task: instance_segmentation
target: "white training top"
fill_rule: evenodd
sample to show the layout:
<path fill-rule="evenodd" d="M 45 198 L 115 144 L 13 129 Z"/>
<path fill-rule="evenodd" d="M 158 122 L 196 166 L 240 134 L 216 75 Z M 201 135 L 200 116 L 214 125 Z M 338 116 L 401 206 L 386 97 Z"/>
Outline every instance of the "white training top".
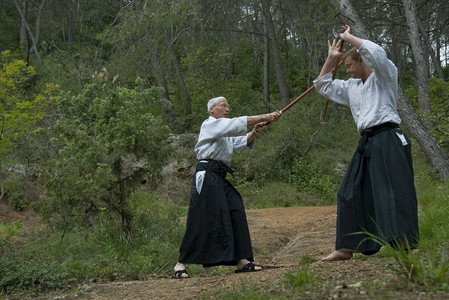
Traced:
<path fill-rule="evenodd" d="M 398 72 L 396 67 L 391 60 L 388 59 L 386 53 L 382 47 L 368 40 L 363 40 L 362 45 L 358 51 L 359 51 L 366 65 L 374 70 L 364 84 L 361 79 L 352 78 L 345 81 L 345 80 L 332 79 L 332 72 L 326 74 L 314 80 L 314 84 L 318 93 L 335 102 L 349 107 L 359 132 L 365 129 L 388 122 L 400 124 L 401 120 L 397 111 L 398 87 Z"/>
<path fill-rule="evenodd" d="M 209 159 L 220 160 L 227 164 L 230 163 L 232 154 L 234 150 L 239 150 L 252 149 L 253 143 L 247 146 L 247 116 L 232 118 L 221 118 L 217 119 L 211 116 L 202 123 L 198 139 L 194 149 L 198 160 Z"/>

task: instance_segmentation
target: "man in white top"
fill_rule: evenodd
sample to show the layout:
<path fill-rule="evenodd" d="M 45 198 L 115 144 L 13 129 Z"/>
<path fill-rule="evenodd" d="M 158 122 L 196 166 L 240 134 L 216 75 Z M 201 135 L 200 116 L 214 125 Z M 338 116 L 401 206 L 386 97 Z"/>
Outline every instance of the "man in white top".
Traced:
<path fill-rule="evenodd" d="M 337 219 L 335 251 L 321 260 L 328 261 L 350 259 L 355 251 L 368 255 L 378 252 L 381 246 L 372 239 L 367 238 L 366 231 L 389 243 L 394 247 L 398 246 L 417 251 L 419 231 L 418 226 L 417 201 L 415 189 L 410 141 L 399 127 L 401 120 L 397 111 L 398 87 L 398 72 L 396 66 L 388 58 L 383 48 L 372 42 L 352 35 L 349 26 L 345 25 L 342 29 L 340 42 L 328 42 L 328 56 L 319 76 L 314 82 L 317 92 L 335 102 L 349 107 L 361 137 L 337 195 Z M 343 53 L 339 48 L 344 41 L 355 47 L 347 53 L 344 61 L 347 71 L 352 78 L 344 80 L 333 79 L 331 70 Z"/>
<path fill-rule="evenodd" d="M 187 278 L 186 264 L 190 263 L 201 264 L 205 267 L 220 265 L 233 265 L 237 267 L 236 272 L 251 272 L 263 270 L 254 264 L 253 254 L 248 226 L 242 197 L 226 178 L 226 174 L 233 172 L 229 165 L 233 151 L 252 149 L 256 136 L 262 132 L 271 124 L 279 120 L 281 114 L 277 112 L 262 115 L 228 118 L 230 107 L 225 97 L 217 97 L 208 101 L 207 108 L 210 116 L 202 124 L 195 150 L 198 162 L 192 182 L 186 229 L 180 249 L 180 255 L 177 263 L 174 268 L 175 274 L 171 277 L 176 279 Z M 248 133 L 248 127 L 255 127 Z"/>

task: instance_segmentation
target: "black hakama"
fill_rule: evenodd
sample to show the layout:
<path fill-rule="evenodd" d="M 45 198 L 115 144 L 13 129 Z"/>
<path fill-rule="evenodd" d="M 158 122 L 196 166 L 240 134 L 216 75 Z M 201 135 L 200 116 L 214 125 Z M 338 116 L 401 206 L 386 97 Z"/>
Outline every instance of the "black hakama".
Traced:
<path fill-rule="evenodd" d="M 186 264 L 189 263 L 202 264 L 206 267 L 221 265 L 236 265 L 239 259 L 246 259 L 253 261 L 253 256 L 249 230 L 242 197 L 239 193 L 226 178 L 226 173 L 233 171 L 221 161 L 209 160 L 201 161 L 197 164 L 195 175 L 198 171 L 206 171 L 200 194 L 197 190 L 196 176 L 193 177 L 186 228 L 180 249 L 179 262 Z"/>
<path fill-rule="evenodd" d="M 399 242 L 403 245 L 408 242 L 412 250 L 417 247 L 418 237 L 418 217 L 410 141 L 396 124 L 387 123 L 363 131 L 356 151 L 353 156 L 337 196 L 337 225 L 336 250 L 346 249 L 367 254 L 374 254 L 381 248 L 379 244 L 368 238 L 363 232 L 368 232 L 375 235 L 385 241 L 394 244 Z"/>

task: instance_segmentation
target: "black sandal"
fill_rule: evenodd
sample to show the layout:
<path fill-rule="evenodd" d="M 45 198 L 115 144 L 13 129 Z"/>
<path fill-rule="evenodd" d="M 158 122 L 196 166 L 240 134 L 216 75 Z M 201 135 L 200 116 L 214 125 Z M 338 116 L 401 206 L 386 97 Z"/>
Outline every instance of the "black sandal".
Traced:
<path fill-rule="evenodd" d="M 183 273 L 184 275 L 184 273 L 188 275 L 187 271 L 184 268 L 183 270 L 179 270 L 175 271 L 174 275 L 172 275 L 172 279 L 182 279 L 189 278 L 189 276 L 185 277 L 182 276 Z"/>
<path fill-rule="evenodd" d="M 253 263 L 251 262 L 247 264 L 241 269 L 239 269 L 235 270 L 235 273 L 250 272 L 255 272 L 260 271 L 262 270 L 257 270 L 255 269 L 256 265 Z"/>

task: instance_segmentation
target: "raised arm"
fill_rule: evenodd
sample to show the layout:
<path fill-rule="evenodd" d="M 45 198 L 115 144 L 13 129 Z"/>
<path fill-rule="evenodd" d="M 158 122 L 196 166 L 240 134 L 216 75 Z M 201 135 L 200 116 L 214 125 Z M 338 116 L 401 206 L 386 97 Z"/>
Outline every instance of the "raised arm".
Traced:
<path fill-rule="evenodd" d="M 363 42 L 361 38 L 355 36 L 350 33 L 350 28 L 347 24 L 341 27 L 340 39 L 337 43 L 334 39 L 332 43 L 328 42 L 328 56 L 322 69 L 319 76 L 320 77 L 330 72 L 331 72 L 339 57 L 343 56 L 343 51 L 341 51 L 341 46 L 344 41 L 359 49 L 361 48 Z"/>
<path fill-rule="evenodd" d="M 339 50 L 343 41 L 344 40 L 339 40 L 337 43 L 334 39 L 333 42 L 328 41 L 328 55 L 326 60 L 321 70 L 319 77 L 321 77 L 326 74 L 332 71 L 333 68 L 339 57 L 343 56 L 343 52 Z"/>
<path fill-rule="evenodd" d="M 350 31 L 350 27 L 347 25 L 343 25 L 341 31 L 343 32 L 339 35 L 341 39 L 355 47 L 355 48 L 360 49 L 362 45 L 362 39 L 351 34 Z"/>

